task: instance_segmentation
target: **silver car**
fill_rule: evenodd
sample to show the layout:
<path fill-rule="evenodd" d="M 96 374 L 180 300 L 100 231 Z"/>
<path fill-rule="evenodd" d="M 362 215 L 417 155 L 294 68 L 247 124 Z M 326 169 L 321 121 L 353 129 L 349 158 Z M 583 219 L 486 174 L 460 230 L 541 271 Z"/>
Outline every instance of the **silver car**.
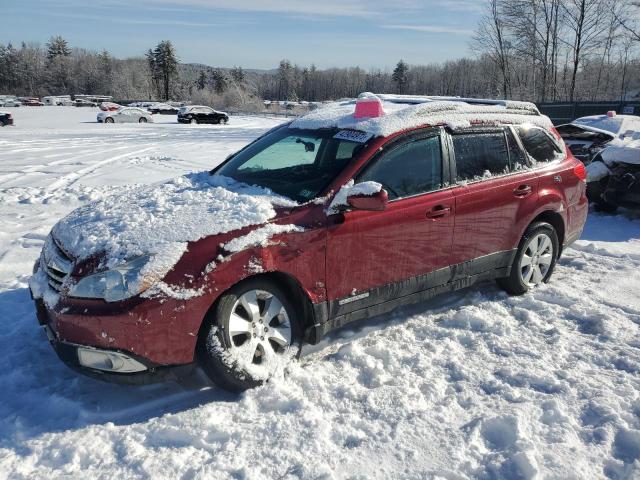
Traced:
<path fill-rule="evenodd" d="M 123 107 L 115 111 L 101 111 L 97 116 L 97 121 L 100 123 L 142 123 L 153 122 L 153 118 L 150 113 L 140 108 L 132 107 Z"/>

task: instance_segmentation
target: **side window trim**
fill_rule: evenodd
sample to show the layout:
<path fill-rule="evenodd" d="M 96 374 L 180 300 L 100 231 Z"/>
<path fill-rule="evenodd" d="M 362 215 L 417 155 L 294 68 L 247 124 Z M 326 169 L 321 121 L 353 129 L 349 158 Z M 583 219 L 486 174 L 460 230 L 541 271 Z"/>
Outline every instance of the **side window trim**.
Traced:
<path fill-rule="evenodd" d="M 442 176 L 440 188 L 420 193 L 413 195 L 390 199 L 388 203 L 392 203 L 425 195 L 451 188 L 453 185 L 446 179 L 451 179 L 452 173 L 450 166 L 450 150 L 447 139 L 447 133 L 443 127 L 429 127 L 428 129 L 420 130 L 408 133 L 393 139 L 381 146 L 378 150 L 352 177 L 357 184 L 359 178 L 367 169 L 371 165 L 384 155 L 396 148 L 409 143 L 436 137 L 439 137 L 441 150 L 441 162 Z"/>

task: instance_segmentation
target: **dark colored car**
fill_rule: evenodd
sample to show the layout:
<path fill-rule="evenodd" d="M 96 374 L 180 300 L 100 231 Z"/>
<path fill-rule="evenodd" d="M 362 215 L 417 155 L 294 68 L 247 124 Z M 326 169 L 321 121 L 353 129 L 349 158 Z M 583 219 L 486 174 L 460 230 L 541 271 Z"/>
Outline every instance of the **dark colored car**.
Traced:
<path fill-rule="evenodd" d="M 180 110 L 176 107 L 165 104 L 157 104 L 146 109 L 152 114 L 169 115 L 177 115 Z"/>
<path fill-rule="evenodd" d="M 549 280 L 562 250 L 581 236 L 588 209 L 585 193 L 585 166 L 569 153 L 549 121 L 528 103 L 384 96 L 386 115 L 378 99 L 349 102 L 323 109 L 276 128 L 251 143 L 210 172 L 195 174 L 90 204 L 70 214 L 53 228 L 29 282 L 40 322 L 61 359 L 74 368 L 99 378 L 134 383 L 181 375 L 199 362 L 213 381 L 230 390 L 241 390 L 260 384 L 297 351 L 301 342 L 317 343 L 329 332 L 349 323 L 494 278 L 507 293 L 519 295 Z"/>
<path fill-rule="evenodd" d="M 15 124 L 11 113 L 7 112 L 0 112 L 0 127 L 2 127 Z"/>
<path fill-rule="evenodd" d="M 181 123 L 204 124 L 226 124 L 229 120 L 229 116 L 224 112 L 217 111 L 207 106 L 186 106 L 180 108 L 178 112 L 178 122 Z"/>

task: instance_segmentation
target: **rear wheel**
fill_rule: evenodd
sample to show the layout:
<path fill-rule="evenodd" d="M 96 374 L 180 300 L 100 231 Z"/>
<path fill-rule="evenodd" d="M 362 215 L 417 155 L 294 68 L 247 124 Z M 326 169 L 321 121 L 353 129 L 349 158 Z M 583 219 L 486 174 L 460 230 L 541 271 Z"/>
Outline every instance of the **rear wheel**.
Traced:
<path fill-rule="evenodd" d="M 0 120 L 0 128 L 4 127 L 5 125 L 4 121 Z"/>
<path fill-rule="evenodd" d="M 520 295 L 541 284 L 549 281 L 557 260 L 559 251 L 559 243 L 556 231 L 553 226 L 545 222 L 536 222 L 529 227 L 522 238 L 511 268 L 509 277 L 498 279 L 498 284 L 511 295 Z"/>
<path fill-rule="evenodd" d="M 294 346 L 301 337 L 301 332 L 298 312 L 294 305 L 284 292 L 272 282 L 264 279 L 256 278 L 242 283 L 225 293 L 219 300 L 203 332 L 199 344 L 198 353 L 199 361 L 209 377 L 222 388 L 233 391 L 241 391 L 261 385 L 280 369 L 299 352 L 300 345 Z"/>
<path fill-rule="evenodd" d="M 142 116 L 139 120 L 139 123 L 147 123 L 147 118 L 143 117 Z"/>
<path fill-rule="evenodd" d="M 112 117 L 108 117 L 103 121 L 106 123 L 112 123 L 110 124 L 114 123 L 114 119 Z"/>

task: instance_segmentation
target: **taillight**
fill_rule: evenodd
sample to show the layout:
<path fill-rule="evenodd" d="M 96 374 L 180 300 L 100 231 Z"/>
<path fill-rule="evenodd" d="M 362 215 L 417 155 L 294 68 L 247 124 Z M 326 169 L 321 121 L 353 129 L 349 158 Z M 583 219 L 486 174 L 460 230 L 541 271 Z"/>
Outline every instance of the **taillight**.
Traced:
<path fill-rule="evenodd" d="M 574 167 L 573 171 L 576 176 L 582 181 L 586 181 L 587 177 L 587 172 L 585 166 L 580 162 Z"/>

